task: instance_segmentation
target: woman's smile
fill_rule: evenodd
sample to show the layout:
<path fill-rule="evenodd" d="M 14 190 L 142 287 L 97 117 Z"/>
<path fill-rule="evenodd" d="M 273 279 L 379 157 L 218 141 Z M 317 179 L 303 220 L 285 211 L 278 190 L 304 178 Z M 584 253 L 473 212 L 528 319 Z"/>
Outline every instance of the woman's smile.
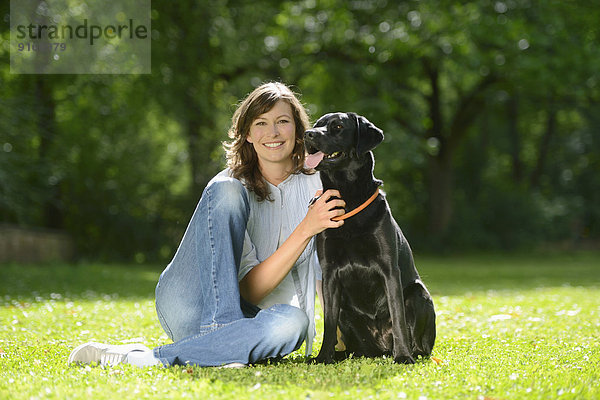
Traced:
<path fill-rule="evenodd" d="M 277 141 L 279 142 L 271 142 L 263 144 L 267 147 L 273 149 L 281 147 L 285 142 L 281 141 Z"/>

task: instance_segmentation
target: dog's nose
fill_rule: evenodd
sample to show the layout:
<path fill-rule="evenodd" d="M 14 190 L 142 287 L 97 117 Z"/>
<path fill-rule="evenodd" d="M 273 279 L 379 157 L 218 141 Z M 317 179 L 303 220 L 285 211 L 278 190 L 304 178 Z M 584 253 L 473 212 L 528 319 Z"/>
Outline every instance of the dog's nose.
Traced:
<path fill-rule="evenodd" d="M 312 139 L 313 138 L 316 136 L 316 132 L 313 130 L 307 130 L 304 135 L 305 139 L 308 138 Z"/>

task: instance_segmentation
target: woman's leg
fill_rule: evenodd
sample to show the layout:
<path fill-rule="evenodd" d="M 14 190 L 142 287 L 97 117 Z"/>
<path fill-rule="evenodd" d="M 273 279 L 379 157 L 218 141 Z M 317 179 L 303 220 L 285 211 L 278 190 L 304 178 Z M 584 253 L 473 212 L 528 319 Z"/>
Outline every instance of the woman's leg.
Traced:
<path fill-rule="evenodd" d="M 289 305 L 278 304 L 264 310 L 260 310 L 254 318 L 243 318 L 184 339 L 169 345 L 159 347 L 152 351 L 141 344 L 121 345 L 113 345 L 91 342 L 77 347 L 69 356 L 68 363 L 94 363 L 111 366 L 121 363 L 127 363 L 142 367 L 158 365 L 183 365 L 192 364 L 202 366 L 213 366 L 254 363 L 262 360 L 284 356 L 299 348 L 305 339 L 308 326 L 308 319 L 302 310 Z"/>
<path fill-rule="evenodd" d="M 234 363 L 250 364 L 266 359 L 284 356 L 298 349 L 305 339 L 308 326 L 308 319 L 304 311 L 289 305 L 279 304 L 260 311 L 254 318 L 243 318 L 184 339 L 169 345 L 162 346 L 154 349 L 154 354 L 164 365 L 181 365 L 192 364 L 202 366 L 216 366 Z"/>
<path fill-rule="evenodd" d="M 299 348 L 306 336 L 308 320 L 303 310 L 287 305 L 276 305 L 262 311 L 248 303 L 241 311 L 237 271 L 241 256 L 245 231 L 249 213 L 249 204 L 246 190 L 238 180 L 218 177 L 209 183 L 195 211 L 173 260 L 161 275 L 156 290 L 156 307 L 162 326 L 175 343 L 154 349 L 153 353 L 137 347 L 133 350 L 128 347 L 89 343 L 74 350 L 69 361 L 88 363 L 95 362 L 109 364 L 127 362 L 140 366 L 149 366 L 161 361 L 164 365 L 185 364 L 194 364 L 202 366 L 215 366 L 233 363 L 252 363 L 269 358 L 283 356 Z"/>
<path fill-rule="evenodd" d="M 306 336 L 308 321 L 304 311 L 288 305 L 276 305 L 268 309 L 260 311 L 254 316 L 249 307 L 245 307 L 247 316 L 252 314 L 253 318 L 245 318 L 240 306 L 239 286 L 237 276 L 249 212 L 248 193 L 238 180 L 218 177 L 208 184 L 196 209 L 173 260 L 161 275 L 156 291 L 156 307 L 162 326 L 175 343 L 155 349 L 153 354 L 167 365 L 188 363 L 204 366 L 214 366 L 232 363 L 253 363 L 267 358 L 283 356 L 299 348 Z"/>
<path fill-rule="evenodd" d="M 207 186 L 197 206 L 178 249 L 172 261 L 161 275 L 156 290 L 156 307 L 160 322 L 170 338 L 176 341 L 242 318 L 237 272 L 241 256 L 246 226 L 249 213 L 249 204 L 246 190 L 238 180 L 225 177 L 215 177 Z"/>

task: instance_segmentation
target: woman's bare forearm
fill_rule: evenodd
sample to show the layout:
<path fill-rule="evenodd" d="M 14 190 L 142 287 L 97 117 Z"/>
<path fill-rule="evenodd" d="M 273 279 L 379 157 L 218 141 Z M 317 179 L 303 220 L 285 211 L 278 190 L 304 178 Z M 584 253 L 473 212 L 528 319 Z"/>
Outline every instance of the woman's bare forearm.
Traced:
<path fill-rule="evenodd" d="M 306 232 L 306 230 L 301 222 L 283 244 L 269 257 L 262 262 L 251 269 L 240 282 L 240 293 L 244 299 L 253 304 L 258 304 L 277 287 L 289 272 L 307 246 L 312 236 Z"/>
<path fill-rule="evenodd" d="M 292 268 L 310 241 L 313 236 L 328 228 L 336 228 L 342 225 L 344 221 L 333 221 L 332 218 L 343 214 L 344 201 L 339 199 L 340 195 L 337 190 L 328 190 L 310 207 L 305 217 L 288 238 L 272 255 L 250 270 L 240 282 L 240 293 L 244 299 L 253 304 L 258 304 L 279 285 Z"/>

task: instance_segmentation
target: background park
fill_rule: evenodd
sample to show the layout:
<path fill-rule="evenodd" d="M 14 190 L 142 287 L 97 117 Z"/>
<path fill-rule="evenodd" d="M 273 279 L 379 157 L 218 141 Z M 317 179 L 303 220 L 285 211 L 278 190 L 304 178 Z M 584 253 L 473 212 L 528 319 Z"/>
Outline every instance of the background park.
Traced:
<path fill-rule="evenodd" d="M 0 345 L 0 398 L 273 398 L 400 398 L 419 399 L 600 398 L 600 211 L 600 8 L 592 1 L 483 0 L 471 1 L 312 0 L 298 1 L 183 1 L 152 1 L 152 73 L 112 75 L 10 74 L 10 2 L 0 2 Z M 386 139 L 375 151 L 375 175 L 382 179 L 393 213 L 415 251 L 416 263 L 432 293 L 438 315 L 438 337 L 433 357 L 411 366 L 395 366 L 390 359 L 352 359 L 329 366 L 306 365 L 301 350 L 279 363 L 232 371 L 194 368 L 146 369 L 124 366 L 108 369 L 65 366 L 70 349 L 85 341 L 141 341 L 151 347 L 168 342 L 154 314 L 153 290 L 161 270 L 173 254 L 206 182 L 225 166 L 222 148 L 235 104 L 259 83 L 278 79 L 295 87 L 314 120 L 329 111 L 355 111 L 385 130 Z M 16 237 L 59 237 L 49 261 L 33 250 L 14 252 Z M 317 320 L 318 350 L 323 320 Z"/>

